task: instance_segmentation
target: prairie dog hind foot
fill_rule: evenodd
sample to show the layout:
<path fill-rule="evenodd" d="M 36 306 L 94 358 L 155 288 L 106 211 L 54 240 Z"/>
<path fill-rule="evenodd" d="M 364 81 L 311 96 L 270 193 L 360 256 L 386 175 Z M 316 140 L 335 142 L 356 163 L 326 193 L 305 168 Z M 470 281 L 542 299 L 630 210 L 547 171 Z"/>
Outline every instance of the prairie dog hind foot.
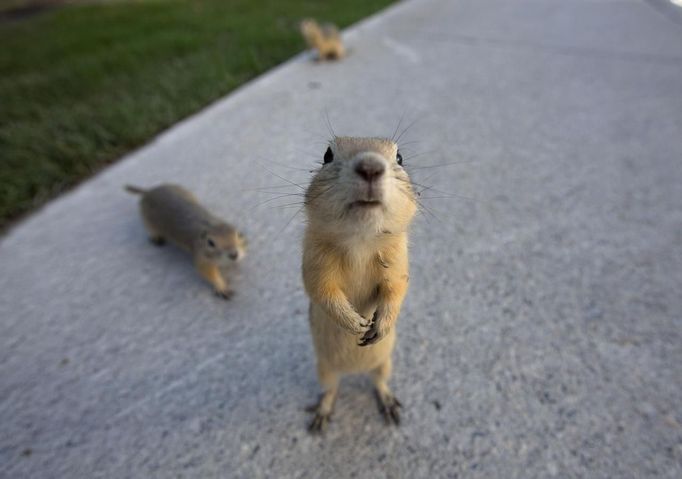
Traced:
<path fill-rule="evenodd" d="M 333 408 L 328 409 L 325 405 L 325 394 L 322 394 L 317 404 L 307 407 L 306 411 L 314 414 L 313 420 L 308 424 L 308 431 L 312 434 L 321 434 L 325 432 L 328 424 L 331 420 L 331 416 Z"/>
<path fill-rule="evenodd" d="M 400 410 L 402 406 L 401 402 L 397 399 L 390 389 L 388 383 L 392 370 L 392 360 L 389 358 L 372 372 L 372 377 L 375 389 L 375 394 L 380 412 L 384 419 L 387 425 L 400 425 Z"/>
<path fill-rule="evenodd" d="M 391 393 L 383 393 L 378 390 L 375 390 L 375 395 L 379 411 L 387 425 L 394 425 L 399 426 L 401 421 L 400 414 L 400 410 L 402 406 L 401 402 Z"/>
<path fill-rule="evenodd" d="M 339 375 L 322 365 L 318 365 L 318 379 L 323 388 L 324 392 L 320 396 L 317 404 L 307 408 L 307 411 L 315 414 L 313 419 L 307 428 L 311 434 L 320 434 L 324 432 L 330 420 L 334 407 L 338 391 L 339 381 Z"/>

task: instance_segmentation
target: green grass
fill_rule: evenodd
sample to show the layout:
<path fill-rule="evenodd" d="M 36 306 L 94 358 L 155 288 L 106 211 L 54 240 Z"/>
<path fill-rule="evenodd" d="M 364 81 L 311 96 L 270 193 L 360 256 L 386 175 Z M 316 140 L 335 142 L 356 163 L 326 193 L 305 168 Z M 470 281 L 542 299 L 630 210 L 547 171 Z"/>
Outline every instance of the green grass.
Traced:
<path fill-rule="evenodd" d="M 390 4 L 393 0 L 329 0 L 325 1 L 271 0 L 138 0 L 67 6 L 17 21 L 0 23 L 0 191 L 0 228 L 101 168 L 172 124 L 303 49 L 304 45 L 296 27 L 300 19 L 311 16 L 346 26 Z"/>

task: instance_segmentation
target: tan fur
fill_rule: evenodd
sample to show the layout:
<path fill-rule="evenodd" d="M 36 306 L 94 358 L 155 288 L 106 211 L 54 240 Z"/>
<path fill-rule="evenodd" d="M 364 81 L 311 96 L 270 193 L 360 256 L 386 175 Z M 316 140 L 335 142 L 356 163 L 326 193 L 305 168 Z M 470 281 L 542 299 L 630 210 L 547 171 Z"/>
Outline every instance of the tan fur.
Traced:
<path fill-rule="evenodd" d="M 126 190 L 132 193 L 141 195 L 140 208 L 144 225 L 152 242 L 161 245 L 167 240 L 192 254 L 197 270 L 214 288 L 219 295 L 227 299 L 233 294 L 226 279 L 221 271 L 220 267 L 239 261 L 246 253 L 246 241 L 243 235 L 234 227 L 215 216 L 202 206 L 194 195 L 179 185 L 163 184 L 148 190 L 132 186 L 126 186 Z"/>
<path fill-rule="evenodd" d="M 347 373 L 365 372 L 372 374 L 380 401 L 387 408 L 392 408 L 397 423 L 397 403 L 387 384 L 391 369 L 391 356 L 396 337 L 395 326 L 408 285 L 408 265 L 407 230 L 417 208 L 409 177 L 396 160 L 397 145 L 388 139 L 337 137 L 329 143 L 334 160 L 323 166 L 313 179 L 306 193 L 306 209 L 308 222 L 304 238 L 303 267 L 304 286 L 310 298 L 310 327 L 317 360 L 318 377 L 325 392 L 316 410 L 317 415 L 311 426 L 313 430 L 322 429 L 331 413 L 340 375 Z M 385 167 L 383 175 L 372 187 L 355 171 L 361 162 Z M 377 342 L 364 346 L 359 344 L 375 333 Z M 377 206 L 358 206 L 357 201 L 377 201 Z"/>
<path fill-rule="evenodd" d="M 321 26 L 313 19 L 306 19 L 301 22 L 300 27 L 300 31 L 309 47 L 317 51 L 319 60 L 335 60 L 343 58 L 346 52 L 338 30 L 333 24 L 325 24 Z"/>

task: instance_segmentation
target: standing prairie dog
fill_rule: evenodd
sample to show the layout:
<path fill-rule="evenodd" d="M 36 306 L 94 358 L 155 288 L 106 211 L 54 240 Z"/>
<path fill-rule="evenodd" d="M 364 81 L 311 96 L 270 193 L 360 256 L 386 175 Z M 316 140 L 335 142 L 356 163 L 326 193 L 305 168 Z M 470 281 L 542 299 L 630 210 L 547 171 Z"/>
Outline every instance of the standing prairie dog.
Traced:
<path fill-rule="evenodd" d="M 380 410 L 388 423 L 398 424 L 400 404 L 387 385 L 392 368 L 391 357 L 396 338 L 395 326 L 408 285 L 408 229 L 416 211 L 416 200 L 410 180 L 402 165 L 402 158 L 394 141 L 378 138 L 334 137 L 326 151 L 323 165 L 312 180 L 305 194 L 305 206 L 308 221 L 304 237 L 302 269 L 304 286 L 310 299 L 309 320 L 317 364 L 318 379 L 323 389 L 310 429 L 314 433 L 324 429 L 331 414 L 337 393 L 340 376 L 347 373 L 370 373 L 373 379 Z"/>
<path fill-rule="evenodd" d="M 178 185 L 163 184 L 147 190 L 132 186 L 126 186 L 126 190 L 132 193 L 142 195 L 140 206 L 143 221 L 151 241 L 155 244 L 161 246 L 168 240 L 192 254 L 197 270 L 214 288 L 217 294 L 225 299 L 229 299 L 234 293 L 219 267 L 236 263 L 245 255 L 246 245 L 245 237 L 234 227 L 212 214 L 200 204 L 192 193 Z"/>
<path fill-rule="evenodd" d="M 304 19 L 300 25 L 300 31 L 309 47 L 317 51 L 318 55 L 318 60 L 338 60 L 345 56 L 346 52 L 337 27 L 332 24 L 325 24 L 321 26 L 313 19 Z"/>

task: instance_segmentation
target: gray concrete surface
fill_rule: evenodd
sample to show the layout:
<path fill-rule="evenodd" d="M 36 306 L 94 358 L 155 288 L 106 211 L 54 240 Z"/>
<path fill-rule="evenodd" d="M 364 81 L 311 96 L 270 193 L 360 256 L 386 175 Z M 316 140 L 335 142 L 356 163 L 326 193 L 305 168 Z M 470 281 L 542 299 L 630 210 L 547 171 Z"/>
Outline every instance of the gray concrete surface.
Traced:
<path fill-rule="evenodd" d="M 0 244 L 0 474 L 2 478 L 332 477 L 601 478 L 682 477 L 682 27 L 664 11 L 640 1 L 472 1 L 425 0 L 402 3 L 346 32 L 352 55 L 343 63 L 320 65 L 298 57 L 177 126 L 16 227 Z M 307 436 L 305 408 L 318 394 L 306 321 L 307 304 L 299 277 L 301 214 L 287 225 L 297 206 L 286 198 L 259 205 L 270 197 L 254 188 L 306 181 L 306 170 L 322 158 L 326 138 L 325 109 L 337 134 L 390 135 L 403 114 L 405 124 L 418 120 L 402 139 L 406 162 L 415 180 L 463 197 L 448 198 L 433 189 L 423 194 L 427 209 L 413 228 L 411 289 L 401 317 L 393 387 L 405 405 L 404 426 L 395 430 L 382 425 L 366 378 L 345 379 L 332 425 L 324 439 Z M 132 198 L 121 190 L 123 183 L 149 184 L 180 180 L 216 211 L 242 225 L 251 238 L 251 253 L 237 274 L 238 297 L 223 303 L 195 276 L 188 258 L 173 250 L 148 245 Z M 460 161 L 443 169 L 422 167 Z"/>

